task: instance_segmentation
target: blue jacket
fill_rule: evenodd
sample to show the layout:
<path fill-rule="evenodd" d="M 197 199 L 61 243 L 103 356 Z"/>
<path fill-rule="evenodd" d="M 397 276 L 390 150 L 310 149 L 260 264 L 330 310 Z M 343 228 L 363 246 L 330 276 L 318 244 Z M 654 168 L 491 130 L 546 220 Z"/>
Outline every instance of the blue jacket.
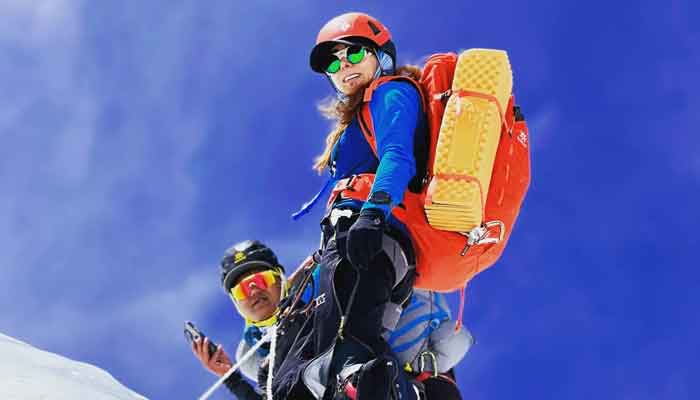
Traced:
<path fill-rule="evenodd" d="M 419 92 L 412 84 L 402 81 L 391 81 L 376 87 L 369 105 L 375 130 L 378 160 L 362 133 L 357 118 L 353 119 L 332 150 L 329 180 L 321 191 L 294 216 L 299 217 L 309 210 L 337 180 L 343 179 L 355 174 L 368 173 L 376 173 L 375 182 L 372 189 L 372 193 L 380 191 L 386 192 L 391 196 L 392 204 L 385 206 L 348 200 L 337 203 L 335 207 L 341 206 L 355 208 L 379 208 L 387 215 L 393 207 L 400 203 L 411 179 L 416 175 L 416 162 L 414 154 L 414 143 L 416 135 L 427 135 L 427 126 L 424 114 L 421 109 L 421 100 Z"/>

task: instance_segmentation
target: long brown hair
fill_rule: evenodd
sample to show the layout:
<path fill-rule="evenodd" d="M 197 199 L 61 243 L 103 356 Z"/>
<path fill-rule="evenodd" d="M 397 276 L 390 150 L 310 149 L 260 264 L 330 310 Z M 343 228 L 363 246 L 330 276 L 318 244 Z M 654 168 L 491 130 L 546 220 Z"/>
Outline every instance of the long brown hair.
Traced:
<path fill-rule="evenodd" d="M 361 104 L 365 89 L 371 82 L 370 80 L 365 86 L 349 97 L 347 101 L 343 102 L 335 96 L 327 98 L 319 104 L 318 109 L 321 114 L 328 119 L 335 121 L 334 127 L 327 136 L 325 142 L 325 147 L 322 153 L 314 159 L 314 163 L 313 167 L 320 175 L 327 166 L 328 166 L 333 148 L 340 138 L 342 134 L 352 121 Z M 398 68 L 394 75 L 401 76 L 405 76 L 419 81 L 422 72 L 420 68 L 414 65 L 406 65 Z"/>

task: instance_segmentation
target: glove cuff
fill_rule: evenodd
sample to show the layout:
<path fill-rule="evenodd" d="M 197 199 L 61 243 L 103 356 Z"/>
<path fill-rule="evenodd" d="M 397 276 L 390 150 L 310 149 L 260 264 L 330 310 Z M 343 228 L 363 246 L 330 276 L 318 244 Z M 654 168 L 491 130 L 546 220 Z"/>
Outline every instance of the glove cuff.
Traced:
<path fill-rule="evenodd" d="M 380 208 L 374 207 L 366 207 L 361 210 L 358 217 L 368 219 L 372 221 L 372 225 L 376 226 L 380 226 L 384 225 L 386 218 L 384 211 Z"/>
<path fill-rule="evenodd" d="M 363 212 L 365 210 L 373 209 L 381 211 L 384 217 L 385 221 L 391 211 L 392 207 L 392 201 L 391 197 L 387 192 L 383 191 L 379 191 L 377 192 L 372 192 L 367 200 L 364 204 L 362 208 Z"/>

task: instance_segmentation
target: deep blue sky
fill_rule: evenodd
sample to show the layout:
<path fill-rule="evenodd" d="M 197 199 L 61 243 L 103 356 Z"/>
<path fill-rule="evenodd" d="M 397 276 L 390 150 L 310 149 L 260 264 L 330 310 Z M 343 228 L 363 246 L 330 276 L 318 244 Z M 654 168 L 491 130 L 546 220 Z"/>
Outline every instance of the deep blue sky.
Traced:
<path fill-rule="evenodd" d="M 690 378 L 700 370 L 699 334 L 700 276 L 697 258 L 700 191 L 700 95 L 700 6 L 691 0 L 644 2 L 549 1 L 447 2 L 428 8 L 427 2 L 314 2 L 150 1 L 146 2 L 30 1 L 0 1 L 0 254 L 0 331 L 48 350 L 103 367 L 125 384 L 152 399 L 192 399 L 216 380 L 200 367 L 185 344 L 181 330 L 182 320 L 191 319 L 231 351 L 241 336 L 241 322 L 218 284 L 217 262 L 228 244 L 253 237 L 268 242 L 291 269 L 316 245 L 319 211 L 295 224 L 287 216 L 314 193 L 323 180 L 310 169 L 312 157 L 320 151 L 328 125 L 314 110 L 318 101 L 331 92 L 326 81 L 309 70 L 307 55 L 319 28 L 334 15 L 354 9 L 380 18 L 393 32 L 401 63 L 417 61 L 434 52 L 480 47 L 507 49 L 513 65 L 516 95 L 529 121 L 532 146 L 533 183 L 503 260 L 471 282 L 464 319 L 478 341 L 456 372 L 465 399 L 700 399 L 700 384 Z"/>

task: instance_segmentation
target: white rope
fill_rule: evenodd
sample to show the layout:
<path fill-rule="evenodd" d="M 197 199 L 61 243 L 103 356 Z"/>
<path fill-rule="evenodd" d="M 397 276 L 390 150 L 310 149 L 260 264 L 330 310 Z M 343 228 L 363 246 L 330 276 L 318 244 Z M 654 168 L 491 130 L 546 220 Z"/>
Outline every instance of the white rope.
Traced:
<path fill-rule="evenodd" d="M 273 326 L 270 330 L 275 332 L 274 333 L 271 339 L 270 350 L 268 357 L 268 373 L 266 387 L 267 400 L 273 400 L 272 390 L 272 386 L 274 369 L 274 365 L 276 354 L 276 345 L 277 337 L 276 332 L 277 326 Z"/>
<path fill-rule="evenodd" d="M 238 362 L 234 365 L 211 387 L 201 396 L 200 396 L 198 400 L 207 400 L 221 384 L 232 375 L 235 371 L 239 369 L 241 365 L 254 355 L 255 352 L 266 342 L 272 338 L 272 342 L 276 344 L 276 327 L 272 327 L 264 336 L 241 357 Z"/>

